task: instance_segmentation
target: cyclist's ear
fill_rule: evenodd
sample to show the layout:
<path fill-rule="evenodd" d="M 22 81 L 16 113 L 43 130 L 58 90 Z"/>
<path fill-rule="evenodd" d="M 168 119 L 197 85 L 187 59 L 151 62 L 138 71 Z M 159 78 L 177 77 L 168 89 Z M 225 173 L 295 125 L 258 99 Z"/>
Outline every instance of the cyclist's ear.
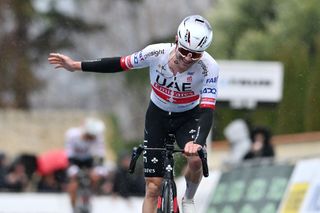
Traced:
<path fill-rule="evenodd" d="M 176 34 L 175 39 L 175 44 L 178 44 L 178 36 Z"/>

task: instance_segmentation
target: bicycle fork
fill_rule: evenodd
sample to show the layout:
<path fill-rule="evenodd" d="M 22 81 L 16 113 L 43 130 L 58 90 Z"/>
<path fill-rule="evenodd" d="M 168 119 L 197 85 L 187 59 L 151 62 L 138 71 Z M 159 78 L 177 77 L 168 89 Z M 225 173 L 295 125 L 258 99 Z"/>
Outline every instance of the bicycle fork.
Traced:
<path fill-rule="evenodd" d="M 174 175 L 174 170 L 173 172 L 174 165 L 173 154 L 174 146 L 170 144 L 166 145 L 168 152 L 166 153 L 165 164 L 165 172 L 164 179 L 162 185 L 161 196 L 160 194 L 158 198 L 157 209 L 157 213 L 179 213 L 179 209 L 177 197 L 177 190 L 175 182 L 173 181 Z"/>

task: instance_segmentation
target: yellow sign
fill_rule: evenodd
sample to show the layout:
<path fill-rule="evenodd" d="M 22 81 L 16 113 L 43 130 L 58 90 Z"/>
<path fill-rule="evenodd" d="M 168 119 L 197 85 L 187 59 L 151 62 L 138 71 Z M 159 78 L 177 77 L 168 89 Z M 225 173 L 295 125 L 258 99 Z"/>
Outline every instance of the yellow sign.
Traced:
<path fill-rule="evenodd" d="M 309 187 L 309 183 L 305 182 L 301 183 L 296 183 L 291 186 L 289 193 L 284 203 L 281 213 L 299 213 L 300 208 L 304 199 L 306 193 Z"/>

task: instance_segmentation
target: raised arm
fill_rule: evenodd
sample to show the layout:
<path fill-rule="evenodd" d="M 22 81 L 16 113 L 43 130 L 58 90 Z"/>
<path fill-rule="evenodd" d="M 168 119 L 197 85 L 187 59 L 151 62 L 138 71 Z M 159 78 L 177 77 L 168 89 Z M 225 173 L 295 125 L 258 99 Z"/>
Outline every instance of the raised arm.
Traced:
<path fill-rule="evenodd" d="M 125 64 L 124 59 L 125 61 L 125 57 L 118 57 L 102 58 L 94 60 L 84 61 L 76 61 L 65 55 L 58 53 L 50 53 L 49 57 L 48 58 L 49 63 L 55 65 L 55 69 L 62 68 L 72 72 L 77 71 L 91 72 L 104 73 L 109 73 L 120 72 L 129 69 Z"/>

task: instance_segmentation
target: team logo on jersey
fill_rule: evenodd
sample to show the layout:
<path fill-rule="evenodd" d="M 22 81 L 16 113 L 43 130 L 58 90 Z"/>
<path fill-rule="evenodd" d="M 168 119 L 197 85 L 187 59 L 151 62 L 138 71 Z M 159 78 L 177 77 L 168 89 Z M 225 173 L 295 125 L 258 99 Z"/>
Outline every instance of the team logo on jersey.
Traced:
<path fill-rule="evenodd" d="M 158 159 L 154 157 L 151 161 L 152 163 L 156 164 L 158 161 Z"/>
<path fill-rule="evenodd" d="M 200 60 L 199 62 L 198 60 L 198 62 L 202 69 L 203 70 L 202 73 L 205 77 L 208 75 L 208 71 L 207 67 L 204 62 Z"/>
<path fill-rule="evenodd" d="M 166 69 L 164 65 L 158 64 L 158 68 L 160 68 L 155 70 L 155 71 L 160 74 L 160 75 L 164 77 L 164 71 L 166 71 Z"/>
<path fill-rule="evenodd" d="M 192 81 L 192 76 L 188 76 L 187 78 L 187 82 L 191 83 Z"/>
<path fill-rule="evenodd" d="M 178 91 L 191 91 L 191 83 L 189 82 L 183 82 L 179 85 L 176 81 L 169 81 L 168 79 L 164 78 L 160 79 L 160 75 L 158 75 L 156 79 L 156 81 L 159 85 L 164 87 L 167 88 L 173 88 L 177 90 Z"/>

